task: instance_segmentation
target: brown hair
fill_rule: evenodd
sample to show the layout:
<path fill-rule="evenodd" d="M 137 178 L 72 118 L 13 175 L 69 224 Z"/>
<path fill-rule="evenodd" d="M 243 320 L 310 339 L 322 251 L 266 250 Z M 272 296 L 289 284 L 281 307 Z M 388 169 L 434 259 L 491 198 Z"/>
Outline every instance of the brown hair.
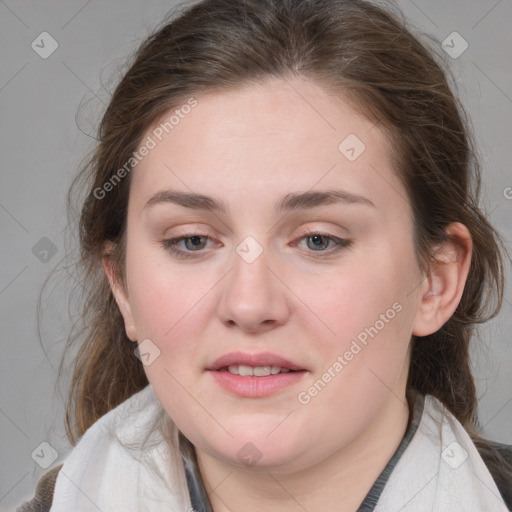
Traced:
<path fill-rule="evenodd" d="M 437 52 L 411 34 L 401 13 L 361 0 L 204 0 L 186 9 L 181 15 L 155 32 L 139 47 L 131 66 L 117 86 L 99 127 L 97 149 L 72 186 L 88 190 L 80 218 L 81 265 L 86 293 L 82 318 L 85 327 L 68 342 L 81 338 L 67 408 L 66 423 L 69 439 L 74 443 L 94 421 L 148 384 L 142 364 L 133 354 L 134 347 L 125 334 L 123 321 L 102 268 L 101 259 L 107 242 L 112 243 L 114 261 L 120 284 L 124 284 L 124 257 L 127 208 L 130 186 L 130 172 L 99 200 L 96 193 L 131 159 L 148 130 L 166 113 L 205 91 L 225 91 L 272 77 L 299 76 L 316 82 L 327 90 L 347 96 L 359 111 L 383 127 L 394 141 L 396 168 L 408 193 L 413 208 L 418 259 L 427 269 L 432 257 L 430 248 L 444 238 L 446 225 L 457 220 L 468 227 L 473 241 L 472 263 L 464 293 L 455 314 L 436 334 L 413 340 L 408 386 L 440 399 L 476 439 L 477 419 L 477 399 L 470 367 L 469 344 L 475 326 L 498 313 L 503 294 L 502 241 L 478 208 L 480 173 L 465 112 L 453 93 Z"/>

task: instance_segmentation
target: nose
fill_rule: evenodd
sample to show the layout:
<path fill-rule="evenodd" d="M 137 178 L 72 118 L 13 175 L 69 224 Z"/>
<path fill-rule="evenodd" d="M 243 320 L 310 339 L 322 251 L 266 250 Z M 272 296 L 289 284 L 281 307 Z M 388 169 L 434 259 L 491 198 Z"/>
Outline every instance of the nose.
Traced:
<path fill-rule="evenodd" d="M 269 262 L 264 251 L 256 260 L 249 263 L 236 252 L 233 256 L 233 268 L 223 282 L 222 295 L 217 307 L 217 313 L 222 322 L 230 328 L 237 327 L 249 333 L 265 332 L 286 323 L 290 314 L 290 304 L 287 289 L 276 275 L 276 269 L 269 268 Z"/>

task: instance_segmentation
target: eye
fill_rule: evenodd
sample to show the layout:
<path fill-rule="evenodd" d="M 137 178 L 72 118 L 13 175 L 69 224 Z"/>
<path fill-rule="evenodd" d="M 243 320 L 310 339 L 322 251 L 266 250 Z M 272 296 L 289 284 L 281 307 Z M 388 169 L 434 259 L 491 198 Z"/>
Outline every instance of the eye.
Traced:
<path fill-rule="evenodd" d="M 213 241 L 210 237 L 196 233 L 190 233 L 182 236 L 164 240 L 161 243 L 165 250 L 177 257 L 182 259 L 193 258 L 199 258 L 205 253 L 204 249 L 208 248 L 208 241 L 211 241 L 213 246 Z M 301 233 L 300 238 L 292 244 L 304 248 L 301 242 L 306 240 L 306 251 L 319 253 L 318 256 L 328 256 L 344 248 L 348 248 L 352 245 L 352 241 L 344 239 L 325 233 L 309 231 Z"/>
<path fill-rule="evenodd" d="M 326 233 L 314 232 L 301 233 L 301 237 L 296 245 L 301 246 L 299 242 L 306 241 L 306 248 L 313 252 L 331 254 L 340 250 L 351 246 L 352 242 L 346 239 L 342 239 Z"/>
<path fill-rule="evenodd" d="M 199 235 L 195 235 L 191 237 L 184 237 L 183 239 L 185 242 L 185 246 L 187 250 L 191 250 L 194 251 L 197 249 L 201 249 L 205 247 L 207 238 Z M 190 240 L 191 245 L 187 245 L 188 240 L 189 242 Z"/>
<path fill-rule="evenodd" d="M 191 233 L 183 236 L 170 239 L 163 240 L 162 244 L 165 249 L 176 256 L 181 258 L 198 257 L 202 254 L 202 249 L 206 248 L 207 241 L 211 240 L 208 236 L 204 236 L 199 234 Z M 184 249 L 178 246 L 183 242 L 184 244 Z M 200 254 L 195 255 L 195 251 Z"/>

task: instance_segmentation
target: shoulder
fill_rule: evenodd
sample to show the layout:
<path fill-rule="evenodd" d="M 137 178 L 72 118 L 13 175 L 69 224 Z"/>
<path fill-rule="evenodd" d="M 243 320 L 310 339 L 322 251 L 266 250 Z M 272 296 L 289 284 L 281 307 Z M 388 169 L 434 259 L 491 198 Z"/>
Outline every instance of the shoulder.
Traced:
<path fill-rule="evenodd" d="M 17 508 L 15 512 L 48 512 L 52 504 L 55 484 L 58 474 L 63 464 L 60 464 L 43 474 L 43 475 L 39 480 L 36 488 L 34 497 L 30 500 L 25 502 Z"/>
<path fill-rule="evenodd" d="M 47 512 L 63 498 L 80 501 L 81 497 L 72 483 L 76 477 L 80 479 L 81 485 L 94 489 L 98 481 L 116 479 L 119 474 L 119 468 L 123 467 L 126 482 L 131 482 L 140 477 L 140 454 L 144 451 L 148 453 L 148 472 L 152 468 L 151 463 L 160 464 L 164 467 L 170 461 L 171 449 L 158 449 L 163 438 L 164 410 L 151 388 L 148 386 L 107 413 L 91 425 L 68 454 L 64 462 L 43 474 L 38 483 L 33 498 L 19 506 L 15 512 Z M 176 454 L 172 459 L 178 471 L 182 466 L 181 458 Z M 118 500 L 126 499 L 125 495 L 119 494 Z M 181 480 L 176 479 L 175 486 L 181 485 Z M 105 496 L 105 500 L 113 497 Z M 62 478 L 64 473 L 67 478 Z"/>
<path fill-rule="evenodd" d="M 478 430 L 472 429 L 469 430 L 465 428 L 440 400 L 432 395 L 428 394 L 424 396 L 425 409 L 428 409 L 429 415 L 436 423 L 442 423 L 444 418 L 451 424 L 451 428 L 454 428 L 466 438 L 467 446 L 467 450 L 471 444 L 473 449 L 477 452 L 495 484 L 507 509 L 512 512 L 512 445 L 501 443 L 487 439 Z"/>
<path fill-rule="evenodd" d="M 496 484 L 507 507 L 512 511 L 512 445 L 505 444 L 487 440 L 480 440 L 474 443 Z"/>

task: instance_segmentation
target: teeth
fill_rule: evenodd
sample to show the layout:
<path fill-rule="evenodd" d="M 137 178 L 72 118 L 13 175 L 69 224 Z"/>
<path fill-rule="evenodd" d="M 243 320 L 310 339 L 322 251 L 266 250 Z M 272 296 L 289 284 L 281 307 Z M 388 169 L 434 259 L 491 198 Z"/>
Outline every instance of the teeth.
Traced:
<path fill-rule="evenodd" d="M 249 376 L 254 375 L 253 370 L 253 368 L 248 366 L 243 365 L 239 365 L 238 370 L 238 375 L 243 376 Z"/>
<path fill-rule="evenodd" d="M 256 376 L 261 377 L 273 375 L 276 375 L 280 373 L 286 373 L 290 371 L 290 369 L 273 366 L 267 366 L 253 367 L 245 365 L 231 365 L 227 368 L 229 372 L 235 375 L 246 376 Z"/>

